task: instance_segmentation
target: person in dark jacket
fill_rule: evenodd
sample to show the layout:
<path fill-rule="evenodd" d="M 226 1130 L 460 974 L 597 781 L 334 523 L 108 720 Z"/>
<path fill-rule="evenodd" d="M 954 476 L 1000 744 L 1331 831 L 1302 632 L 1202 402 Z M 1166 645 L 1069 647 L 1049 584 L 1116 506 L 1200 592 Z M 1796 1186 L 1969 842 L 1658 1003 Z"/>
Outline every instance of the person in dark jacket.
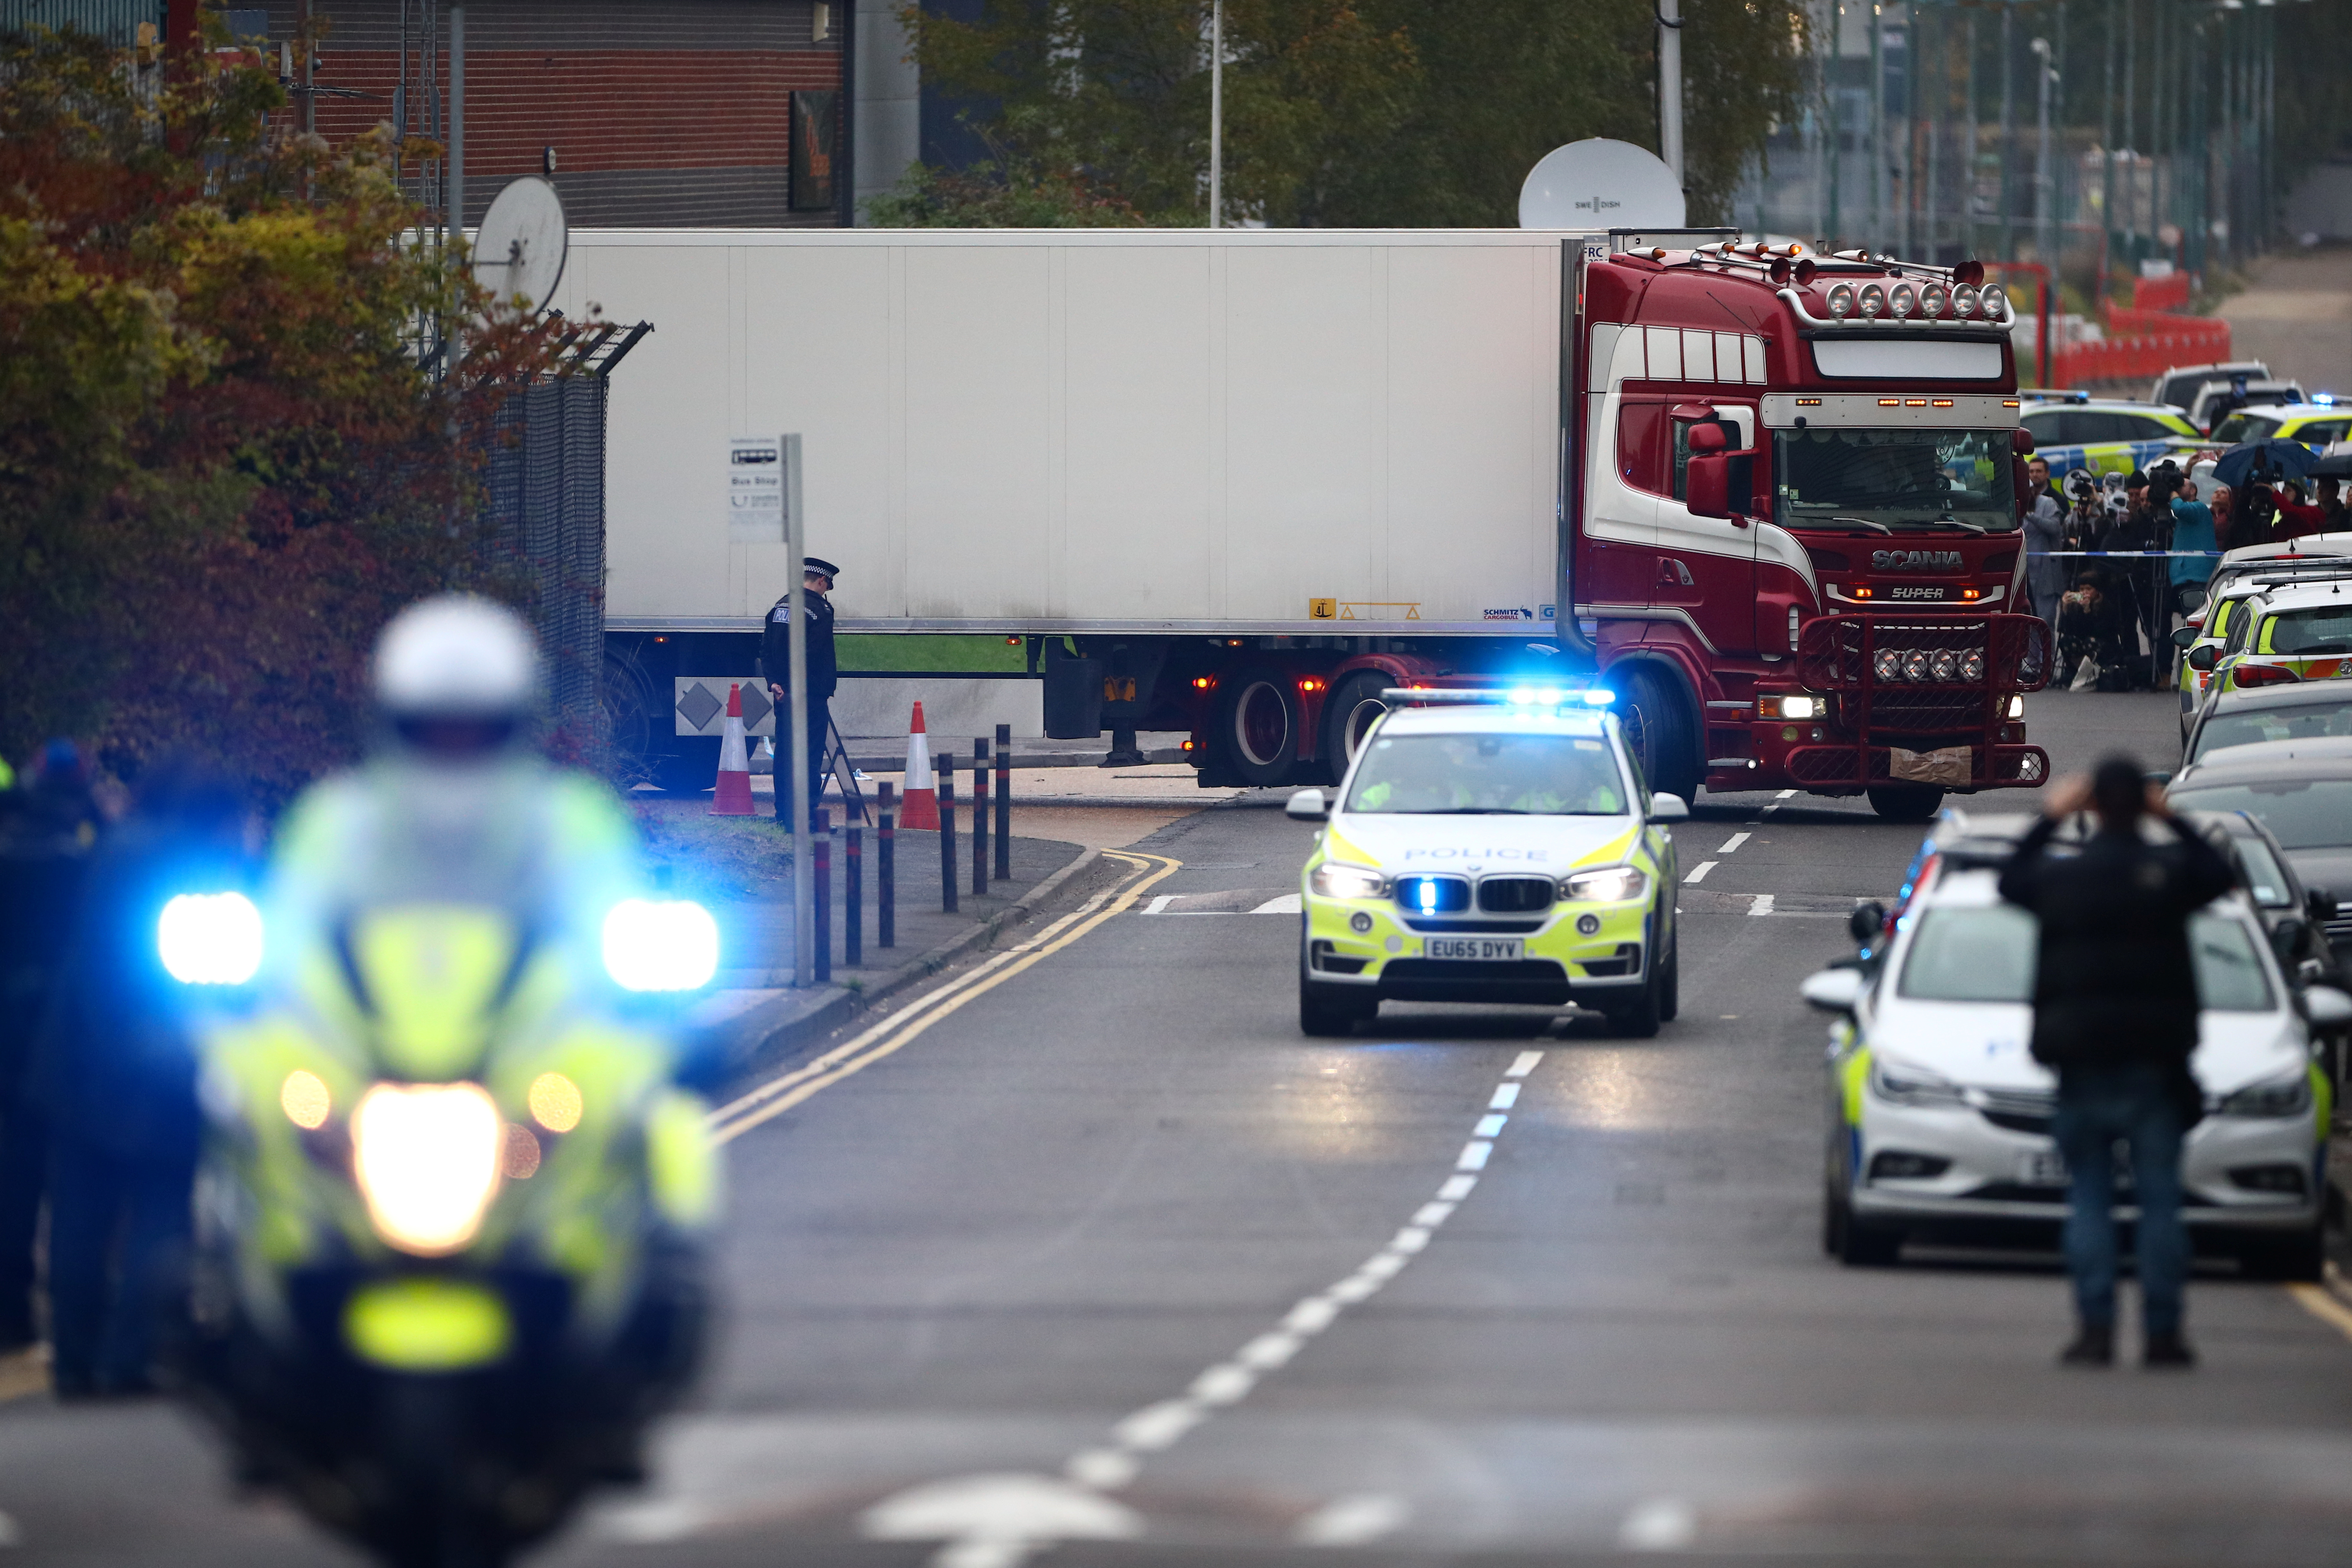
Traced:
<path fill-rule="evenodd" d="M 254 879 L 247 805 L 233 783 L 177 758 L 151 764 L 137 812 L 97 850 L 35 1058 L 30 1086 L 51 1127 L 48 1272 L 54 1387 L 61 1399 L 150 1392 L 159 1335 L 184 1309 L 193 1184 L 201 1135 L 196 1050 L 189 1010 L 195 998 L 163 969 L 157 936 L 163 908 L 175 895 L 247 891 Z"/>
<path fill-rule="evenodd" d="M 837 682 L 833 627 L 835 613 L 827 596 L 839 569 L 830 563 L 813 556 L 804 559 L 804 576 L 799 597 L 809 614 L 804 636 L 808 665 L 805 759 L 810 779 L 809 801 L 813 813 L 821 795 L 829 729 L 829 702 Z M 791 594 L 778 599 L 768 616 L 763 633 L 762 669 L 778 712 L 775 729 L 775 816 L 780 823 L 790 823 L 790 773 L 796 748 L 790 732 L 788 677 L 790 668 L 789 629 Z"/>
<path fill-rule="evenodd" d="M 1999 879 L 2000 896 L 2035 914 L 2040 926 L 2031 1054 L 2059 1076 L 2055 1133 L 2073 1183 L 2064 1243 L 2079 1321 L 2078 1334 L 2060 1358 L 2073 1366 L 2112 1364 L 2116 1310 L 2115 1146 L 2127 1146 L 2136 1203 L 2146 1365 L 2186 1368 L 2196 1359 L 2181 1330 L 2189 1246 L 2180 1215 L 2182 1139 L 2202 1115 L 2202 1094 L 2189 1064 L 2198 1041 L 2200 1005 L 2188 930 L 2192 914 L 2234 885 L 2230 867 L 2213 847 L 2176 819 L 2135 761 L 2117 755 L 2102 763 L 2093 777 L 2063 780 L 2049 787 L 2044 818 L 2025 836 Z M 2099 828 L 2076 856 L 2052 855 L 2049 844 L 2063 820 L 2088 804 L 2096 808 Z M 2140 830 L 2147 814 L 2162 821 L 2174 842 L 2151 844 Z"/>
<path fill-rule="evenodd" d="M 82 754 L 71 741 L 48 742 L 16 788 L 0 799 L 0 1354 L 36 1343 L 37 1237 L 47 1190 L 49 1142 L 48 1125 L 29 1083 L 35 1043 L 53 990 L 102 816 Z"/>

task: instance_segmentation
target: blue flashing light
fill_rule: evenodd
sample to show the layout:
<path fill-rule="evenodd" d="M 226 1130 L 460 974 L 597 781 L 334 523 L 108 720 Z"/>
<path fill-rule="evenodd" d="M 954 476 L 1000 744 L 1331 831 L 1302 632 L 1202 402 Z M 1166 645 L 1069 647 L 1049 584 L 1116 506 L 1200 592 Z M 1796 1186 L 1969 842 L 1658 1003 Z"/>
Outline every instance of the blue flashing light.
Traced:
<path fill-rule="evenodd" d="M 714 918 L 699 905 L 689 900 L 656 901 L 631 899 L 615 905 L 604 921 L 602 947 L 605 969 L 616 984 L 633 992 L 677 992 L 696 990 L 709 984 L 717 972 L 719 950 L 719 931 Z"/>
<path fill-rule="evenodd" d="M 1610 706 L 1616 700 L 1616 695 L 1612 690 L 1603 688 L 1592 688 L 1580 692 L 1580 699 L 1586 705 L 1598 708 Z"/>
<path fill-rule="evenodd" d="M 1420 907 L 1423 912 L 1434 912 L 1437 907 L 1438 891 L 1435 882 L 1431 879 L 1423 879 L 1417 887 L 1417 897 Z"/>
<path fill-rule="evenodd" d="M 2334 394 L 2323 392 L 2313 395 L 2311 401 L 2315 405 L 2323 406 L 2334 406 L 2337 400 Z"/>
<path fill-rule="evenodd" d="M 158 956 L 173 978 L 185 984 L 239 985 L 249 982 L 259 970 L 264 952 L 264 927 L 258 909 L 243 893 L 180 894 L 165 903 L 157 924 Z"/>

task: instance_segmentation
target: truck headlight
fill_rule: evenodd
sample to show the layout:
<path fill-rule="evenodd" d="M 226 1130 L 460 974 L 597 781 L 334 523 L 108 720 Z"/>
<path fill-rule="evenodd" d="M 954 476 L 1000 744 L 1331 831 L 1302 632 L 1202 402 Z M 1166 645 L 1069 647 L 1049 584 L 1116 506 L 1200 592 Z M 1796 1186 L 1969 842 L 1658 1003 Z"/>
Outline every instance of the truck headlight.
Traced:
<path fill-rule="evenodd" d="M 503 1138 L 502 1118 L 489 1094 L 477 1083 L 410 1086 L 379 1083 L 365 1092 L 353 1111 L 351 1124 L 355 1177 L 375 1230 L 390 1245 L 416 1256 L 441 1256 L 459 1250 L 472 1240 L 498 1188 Z"/>
<path fill-rule="evenodd" d="M 631 899 L 616 904 L 604 920 L 602 936 L 603 956 L 609 975 L 625 989 L 638 992 L 693 991 L 709 983 L 717 972 L 719 944 L 716 921 L 700 905 L 686 900 L 658 902 Z"/>
<path fill-rule="evenodd" d="M 1648 877 L 1643 871 L 1629 866 L 1619 866 L 1573 874 L 1559 879 L 1560 897 L 1565 900 L 1612 903 L 1629 901 L 1640 898 L 1648 889 Z"/>
<path fill-rule="evenodd" d="M 1309 878 L 1312 892 L 1320 897 L 1347 900 L 1376 899 L 1386 895 L 1388 880 L 1374 869 L 1342 863 L 1327 861 L 1315 868 Z"/>
<path fill-rule="evenodd" d="M 2221 1115 L 2257 1118 L 2284 1118 L 2308 1115 L 2312 1106 L 2312 1092 L 2308 1073 L 2299 1071 L 2292 1076 L 2252 1084 L 2221 1097 L 2215 1109 Z"/>
<path fill-rule="evenodd" d="M 1879 1098 L 1890 1103 L 1917 1108 L 1957 1107 L 1965 1103 L 1959 1087 L 1926 1069 L 1891 1062 L 1882 1058 L 1874 1059 L 1870 1079 L 1872 1089 Z"/>
<path fill-rule="evenodd" d="M 157 924 L 157 947 L 160 959 L 173 978 L 186 984 L 241 985 L 251 980 L 260 966 L 264 951 L 264 928 L 258 910 L 243 893 L 232 891 L 210 894 L 181 894 L 165 903 Z"/>

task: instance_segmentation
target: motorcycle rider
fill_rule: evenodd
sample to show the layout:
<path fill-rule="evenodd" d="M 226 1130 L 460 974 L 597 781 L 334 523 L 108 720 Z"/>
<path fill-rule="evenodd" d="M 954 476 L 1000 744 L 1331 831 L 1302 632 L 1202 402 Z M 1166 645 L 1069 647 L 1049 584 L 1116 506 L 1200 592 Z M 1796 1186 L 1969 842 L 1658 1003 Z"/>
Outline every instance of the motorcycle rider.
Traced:
<path fill-rule="evenodd" d="M 707 1317 L 700 1256 L 719 1198 L 702 1100 L 678 1088 L 681 1066 L 656 1018 L 627 1001 L 629 946 L 615 947 L 615 920 L 644 910 L 635 837 L 621 804 L 603 784 L 537 756 L 538 658 L 530 632 L 512 613 L 478 597 L 446 596 L 411 606 L 384 630 L 373 666 L 381 738 L 367 763 L 314 785 L 288 814 L 267 887 L 258 1006 L 206 1035 L 207 1191 L 237 1196 L 201 1205 L 191 1388 L 230 1434 L 247 1479 L 282 1486 L 316 1516 L 396 1563 L 448 1561 L 456 1541 L 488 1563 L 555 1528 L 586 1486 L 640 1477 L 643 1427 L 683 1390 L 698 1359 Z M 410 1107 L 440 1107 L 428 1144 Z"/>

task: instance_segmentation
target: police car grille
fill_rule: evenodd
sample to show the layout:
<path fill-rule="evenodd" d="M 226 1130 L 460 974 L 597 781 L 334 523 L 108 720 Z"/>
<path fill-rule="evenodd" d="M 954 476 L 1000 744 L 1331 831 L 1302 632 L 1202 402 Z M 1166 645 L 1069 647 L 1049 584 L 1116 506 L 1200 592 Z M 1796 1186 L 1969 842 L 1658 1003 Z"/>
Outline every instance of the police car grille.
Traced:
<path fill-rule="evenodd" d="M 2054 1115 L 2054 1097 L 2047 1092 L 2025 1091 L 1979 1090 L 1971 1097 L 1980 1114 L 1991 1124 L 2011 1131 L 2041 1136 L 2050 1135 Z"/>
<path fill-rule="evenodd" d="M 1555 886 L 1549 878 L 1514 876 L 1486 878 L 1478 884 L 1476 893 L 1478 908 L 1491 913 L 1516 913 L 1543 910 L 1549 907 L 1555 896 Z"/>

